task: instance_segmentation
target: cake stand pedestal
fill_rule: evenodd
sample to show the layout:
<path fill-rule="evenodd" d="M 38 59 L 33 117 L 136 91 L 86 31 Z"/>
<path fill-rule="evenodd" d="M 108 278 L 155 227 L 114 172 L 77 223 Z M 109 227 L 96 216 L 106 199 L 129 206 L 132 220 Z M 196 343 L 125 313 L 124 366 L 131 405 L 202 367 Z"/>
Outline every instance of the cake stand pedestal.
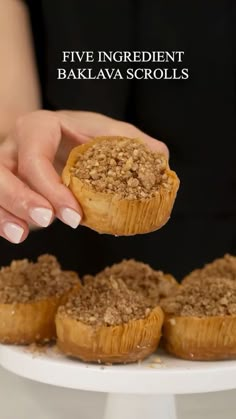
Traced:
<path fill-rule="evenodd" d="M 173 395 L 150 395 L 120 394 L 108 394 L 104 411 L 104 419 L 176 419 L 175 399 Z"/>
<path fill-rule="evenodd" d="M 67 358 L 52 349 L 48 349 L 40 353 L 34 353 L 25 347 L 0 346 L 0 363 L 4 368 L 20 376 L 39 382 L 52 385 L 55 402 L 55 412 L 50 406 L 50 415 L 50 419 L 65 419 L 67 411 L 69 419 L 79 419 L 80 415 L 80 403 L 81 393 L 73 390 L 83 390 L 91 392 L 91 403 L 98 403 L 98 408 L 96 412 L 96 419 L 176 419 L 175 400 L 175 394 L 204 393 L 232 389 L 236 388 L 236 361 L 204 362 L 195 362 L 179 360 L 160 352 L 152 356 L 140 364 L 107 366 L 87 364 Z M 36 390 L 34 395 L 33 385 L 29 397 L 34 397 L 40 403 L 45 403 Z M 104 402 L 102 407 L 96 392 L 107 393 L 102 395 Z M 57 401 L 63 405 L 63 410 L 58 410 Z"/>

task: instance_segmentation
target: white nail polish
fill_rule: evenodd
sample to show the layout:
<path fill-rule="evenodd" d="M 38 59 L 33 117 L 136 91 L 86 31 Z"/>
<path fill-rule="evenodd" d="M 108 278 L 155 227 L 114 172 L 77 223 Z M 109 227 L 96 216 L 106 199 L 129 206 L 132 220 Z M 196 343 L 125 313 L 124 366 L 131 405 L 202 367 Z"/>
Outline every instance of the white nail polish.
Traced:
<path fill-rule="evenodd" d="M 3 229 L 4 233 L 8 239 L 12 242 L 16 244 L 20 243 L 22 237 L 24 233 L 24 229 L 20 226 L 14 223 L 10 222 L 6 222 L 3 226 Z"/>
<path fill-rule="evenodd" d="M 37 208 L 32 208 L 29 210 L 29 214 L 33 221 L 37 224 L 42 227 L 47 227 L 50 223 L 53 216 L 53 214 L 52 210 L 45 208 L 35 207 Z"/>
<path fill-rule="evenodd" d="M 60 214 L 63 221 L 65 223 L 74 229 L 77 228 L 80 223 L 81 219 L 81 217 L 79 213 L 74 210 L 73 210 L 70 208 L 63 208 L 60 210 Z"/>

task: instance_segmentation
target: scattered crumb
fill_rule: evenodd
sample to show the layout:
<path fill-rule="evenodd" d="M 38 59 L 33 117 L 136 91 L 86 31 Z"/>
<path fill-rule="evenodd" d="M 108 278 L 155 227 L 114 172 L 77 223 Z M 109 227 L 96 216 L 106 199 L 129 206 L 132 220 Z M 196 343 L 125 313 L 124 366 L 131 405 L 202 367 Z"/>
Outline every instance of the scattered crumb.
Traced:
<path fill-rule="evenodd" d="M 166 368 L 166 365 L 163 363 L 152 363 L 148 365 L 148 369 L 149 368 L 155 369 Z"/>
<path fill-rule="evenodd" d="M 57 345 L 58 344 L 55 344 L 50 348 L 53 353 L 57 355 L 62 355 L 63 354 Z"/>
<path fill-rule="evenodd" d="M 43 344 L 37 343 L 33 343 L 25 347 L 25 351 L 30 352 L 32 354 L 37 355 L 46 354 L 49 348 L 51 349 L 52 348 L 52 344 L 48 343 Z"/>
<path fill-rule="evenodd" d="M 35 356 L 46 355 L 50 355 L 48 354 L 52 353 L 55 355 L 62 355 L 62 353 L 55 342 L 49 342 L 47 343 L 33 343 L 29 345 L 24 347 L 24 351 L 28 352 Z"/>
<path fill-rule="evenodd" d="M 152 360 L 153 363 L 157 364 L 161 364 L 164 362 L 160 359 L 162 358 L 156 357 Z"/>

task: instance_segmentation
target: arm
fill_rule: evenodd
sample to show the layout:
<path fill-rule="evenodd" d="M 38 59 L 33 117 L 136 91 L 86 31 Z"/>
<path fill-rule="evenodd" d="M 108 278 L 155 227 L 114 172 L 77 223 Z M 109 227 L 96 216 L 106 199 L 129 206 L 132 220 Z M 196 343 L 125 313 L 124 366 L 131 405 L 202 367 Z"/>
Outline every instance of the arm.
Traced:
<path fill-rule="evenodd" d="M 17 117 L 40 108 L 40 96 L 39 85 L 32 43 L 32 39 L 29 19 L 27 7 L 22 0 L 0 0 L 0 49 L 1 53 L 0 58 L 0 140 L 6 137 L 11 128 L 12 128 Z"/>

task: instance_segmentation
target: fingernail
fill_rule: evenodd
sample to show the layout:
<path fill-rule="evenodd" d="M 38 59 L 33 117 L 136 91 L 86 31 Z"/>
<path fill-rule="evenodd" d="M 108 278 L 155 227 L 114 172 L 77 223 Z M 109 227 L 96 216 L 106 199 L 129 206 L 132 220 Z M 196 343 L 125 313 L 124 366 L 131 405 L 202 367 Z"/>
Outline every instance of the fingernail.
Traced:
<path fill-rule="evenodd" d="M 18 244 L 21 240 L 22 237 L 24 233 L 24 229 L 20 226 L 16 224 L 10 222 L 6 222 L 3 226 L 3 230 L 7 238 L 12 242 L 16 244 Z"/>
<path fill-rule="evenodd" d="M 47 227 L 50 223 L 53 216 L 53 214 L 52 210 L 46 208 L 42 208 L 38 207 L 39 208 L 33 208 L 29 210 L 29 212 L 30 216 L 35 223 L 42 227 Z"/>
<path fill-rule="evenodd" d="M 61 219 L 62 217 L 63 222 L 67 224 L 74 229 L 78 227 L 79 223 L 80 225 L 81 218 L 80 214 L 74 210 L 73 210 L 70 208 L 62 208 L 60 211 Z"/>

